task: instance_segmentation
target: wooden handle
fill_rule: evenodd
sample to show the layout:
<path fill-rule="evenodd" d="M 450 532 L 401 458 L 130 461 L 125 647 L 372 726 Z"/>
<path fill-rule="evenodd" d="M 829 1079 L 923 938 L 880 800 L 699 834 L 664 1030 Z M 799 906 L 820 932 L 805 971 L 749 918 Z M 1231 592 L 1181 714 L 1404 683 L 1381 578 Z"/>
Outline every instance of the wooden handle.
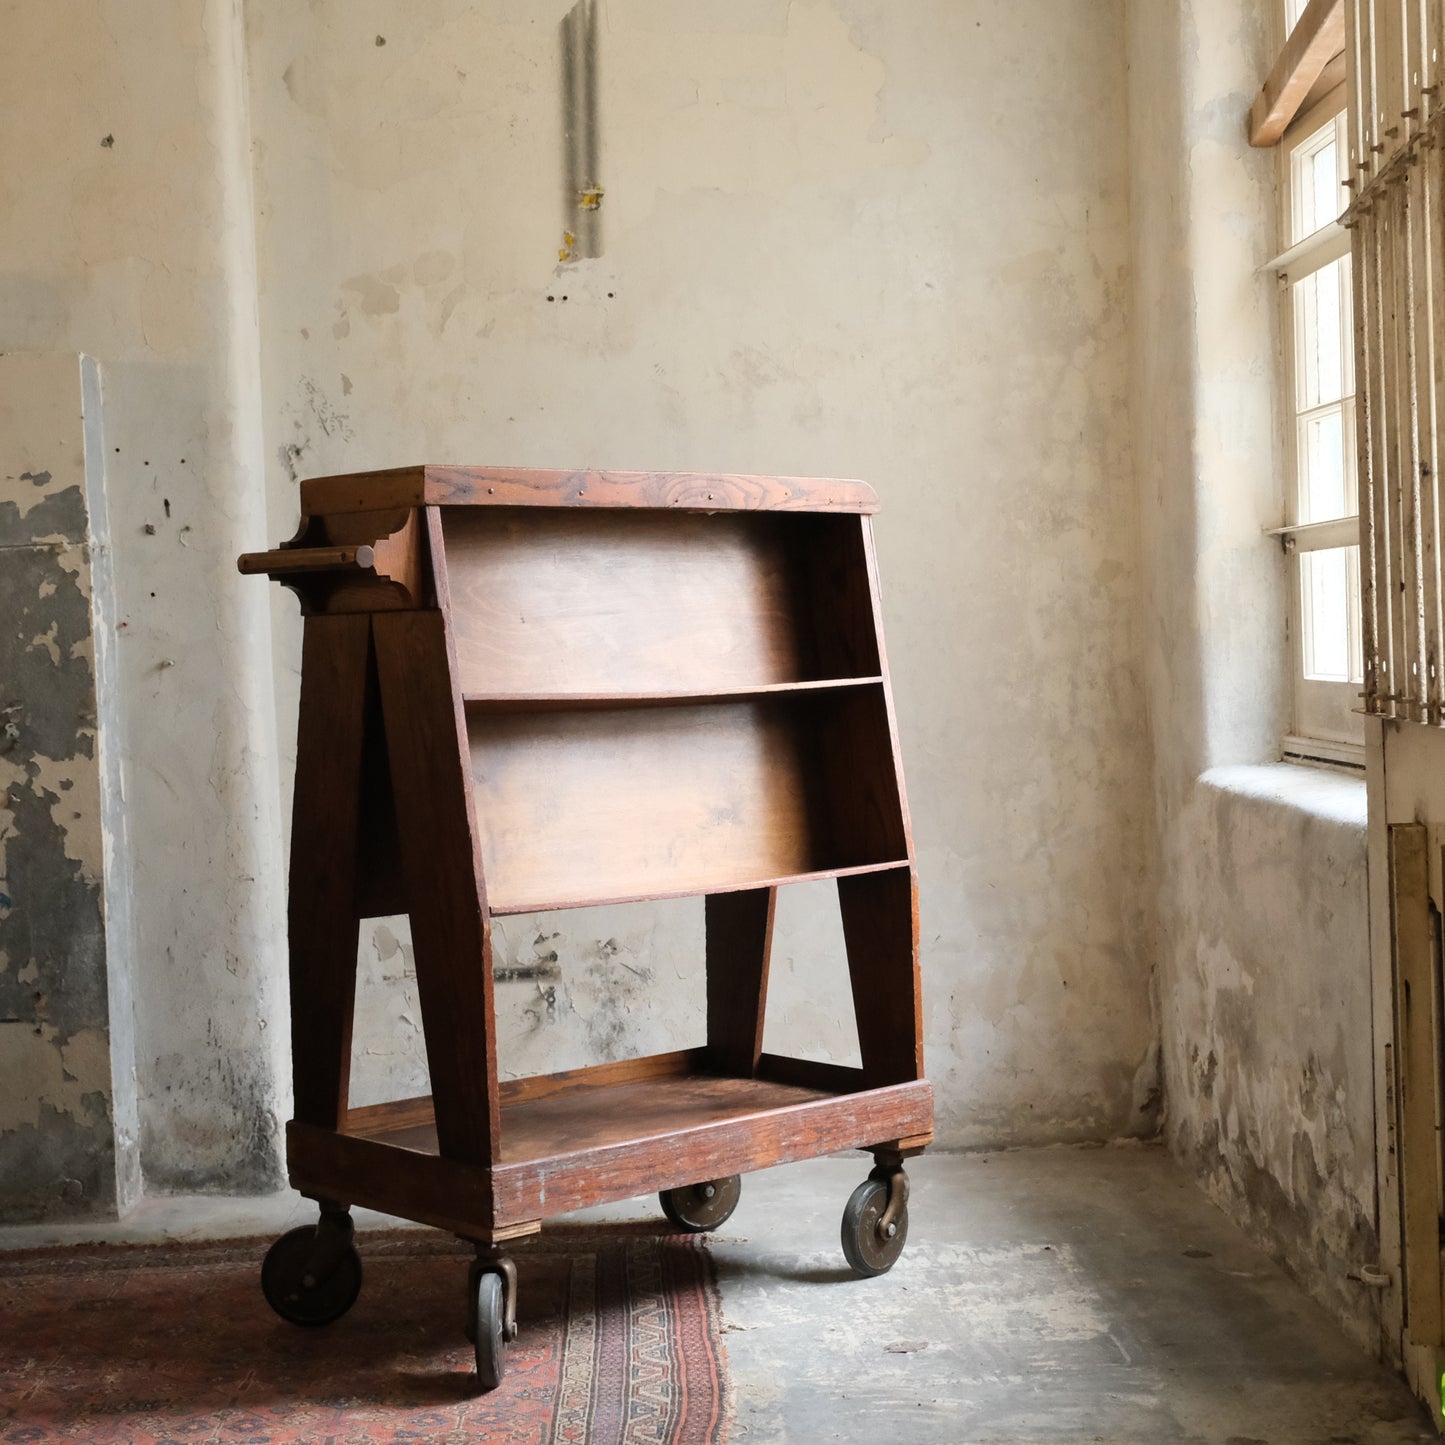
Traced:
<path fill-rule="evenodd" d="M 299 548 L 284 548 L 263 552 L 242 554 L 238 560 L 238 570 L 244 575 L 262 574 L 274 577 L 318 571 L 369 570 L 374 566 L 375 554 L 372 545 L 363 544 L 354 546 Z"/>

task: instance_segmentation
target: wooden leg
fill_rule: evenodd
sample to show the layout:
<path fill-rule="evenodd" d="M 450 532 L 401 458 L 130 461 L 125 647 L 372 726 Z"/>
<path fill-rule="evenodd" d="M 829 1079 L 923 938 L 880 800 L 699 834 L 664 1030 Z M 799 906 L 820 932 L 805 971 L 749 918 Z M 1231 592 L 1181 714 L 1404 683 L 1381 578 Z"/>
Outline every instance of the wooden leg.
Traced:
<path fill-rule="evenodd" d="M 373 628 L 398 830 L 415 953 L 415 962 L 440 1151 L 444 1157 L 474 1163 L 494 1162 L 499 1142 L 495 1029 L 488 927 L 465 722 L 451 688 L 447 641 L 442 613 L 434 611 L 376 613 Z"/>
<path fill-rule="evenodd" d="M 838 879 L 838 888 L 863 1070 L 868 1088 L 916 1080 L 923 1076 L 921 996 L 917 958 L 918 929 L 915 880 L 910 870 L 899 869 Z"/>
<path fill-rule="evenodd" d="M 347 1110 L 358 935 L 355 900 L 358 850 L 358 815 L 362 786 L 363 724 L 370 650 L 370 617 L 358 614 L 310 617 L 305 623 L 291 850 L 288 918 L 295 1118 L 333 1131 L 341 1126 Z"/>
<path fill-rule="evenodd" d="M 753 1077 L 761 1054 L 768 973 L 776 900 L 775 888 L 707 895 L 705 907 L 708 1067 L 726 1075 Z"/>

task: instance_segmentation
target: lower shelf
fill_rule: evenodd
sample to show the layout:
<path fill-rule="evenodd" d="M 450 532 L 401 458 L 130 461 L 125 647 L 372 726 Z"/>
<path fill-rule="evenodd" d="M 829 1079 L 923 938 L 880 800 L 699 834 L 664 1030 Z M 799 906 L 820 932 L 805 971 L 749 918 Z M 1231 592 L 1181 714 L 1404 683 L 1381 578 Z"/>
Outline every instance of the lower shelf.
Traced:
<path fill-rule="evenodd" d="M 896 1142 L 919 1149 L 932 1138 L 932 1087 L 924 1080 L 868 1089 L 850 1086 L 861 1072 L 774 1061 L 773 1078 L 728 1078 L 700 1071 L 700 1050 L 523 1081 L 502 1088 L 501 1159 L 489 1167 L 440 1157 L 430 1097 L 351 1111 L 344 1133 L 293 1122 L 288 1128 L 288 1163 L 293 1186 L 312 1196 L 336 1198 L 478 1238 L 526 1232 L 543 1218 L 588 1206 L 834 1152 Z"/>

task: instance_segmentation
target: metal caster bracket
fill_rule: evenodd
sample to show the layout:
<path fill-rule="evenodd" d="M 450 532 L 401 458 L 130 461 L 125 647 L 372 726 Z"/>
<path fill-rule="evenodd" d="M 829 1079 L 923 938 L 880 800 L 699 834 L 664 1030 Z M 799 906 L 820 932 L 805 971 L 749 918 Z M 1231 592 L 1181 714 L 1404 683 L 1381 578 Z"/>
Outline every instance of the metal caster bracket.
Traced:
<path fill-rule="evenodd" d="M 870 1172 L 870 1178 L 885 1183 L 889 1191 L 887 1205 L 876 1226 L 878 1235 L 883 1239 L 891 1239 L 897 1234 L 899 1217 L 907 1207 L 909 1192 L 909 1180 L 901 1163 L 880 1164 Z"/>
<path fill-rule="evenodd" d="M 485 1273 L 496 1273 L 502 1278 L 504 1303 L 503 1336 L 508 1344 L 517 1338 L 516 1305 L 518 1286 L 515 1262 L 495 1246 L 470 1240 L 476 1252 L 469 1269 L 468 1290 L 469 1301 L 475 1301 L 479 1277 Z M 474 1336 L 474 1321 L 468 1320 L 468 1338 Z"/>

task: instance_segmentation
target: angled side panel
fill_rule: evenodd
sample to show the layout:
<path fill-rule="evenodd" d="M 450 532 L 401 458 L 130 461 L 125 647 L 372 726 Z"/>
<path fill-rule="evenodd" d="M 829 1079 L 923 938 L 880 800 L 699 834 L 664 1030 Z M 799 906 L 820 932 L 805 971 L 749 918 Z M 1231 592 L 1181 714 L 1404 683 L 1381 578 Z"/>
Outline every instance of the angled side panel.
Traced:
<path fill-rule="evenodd" d="M 370 618 L 365 615 L 308 617 L 304 632 L 288 911 L 295 1118 L 318 1127 L 337 1129 L 346 1115 L 358 937 L 356 897 L 359 817 L 363 782 L 363 734 L 371 653 Z"/>
<path fill-rule="evenodd" d="M 378 614 L 372 619 L 399 841 L 414 944 L 416 969 L 440 1148 L 444 1157 L 485 1164 L 497 1158 L 499 1131 L 496 1078 L 496 1035 L 491 982 L 490 933 L 487 921 L 480 849 L 475 823 L 464 716 L 453 686 L 452 652 L 444 611 L 426 610 Z"/>
<path fill-rule="evenodd" d="M 872 518 L 860 517 L 865 562 L 874 628 L 876 633 L 880 672 L 883 679 L 890 747 L 909 862 L 914 860 L 911 820 L 904 781 L 895 708 L 891 688 L 890 672 L 884 638 L 879 574 Z"/>

